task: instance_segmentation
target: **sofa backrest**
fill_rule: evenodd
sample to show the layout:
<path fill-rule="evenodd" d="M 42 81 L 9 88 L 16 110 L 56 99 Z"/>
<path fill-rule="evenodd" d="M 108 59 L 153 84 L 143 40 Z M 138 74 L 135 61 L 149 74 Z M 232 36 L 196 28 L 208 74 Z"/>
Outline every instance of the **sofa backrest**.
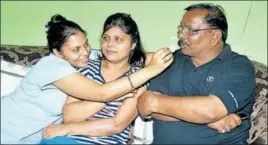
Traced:
<path fill-rule="evenodd" d="M 255 71 L 256 83 L 257 85 L 256 90 L 255 101 L 253 107 L 253 111 L 251 115 L 251 127 L 249 132 L 249 136 L 247 142 L 250 144 L 268 144 L 268 140 L 267 133 L 268 132 L 267 125 L 267 118 L 268 110 L 267 112 L 268 104 L 268 90 L 267 86 L 268 82 L 267 70 L 267 66 L 258 62 L 254 61 L 252 61 L 253 66 L 254 64 Z"/>

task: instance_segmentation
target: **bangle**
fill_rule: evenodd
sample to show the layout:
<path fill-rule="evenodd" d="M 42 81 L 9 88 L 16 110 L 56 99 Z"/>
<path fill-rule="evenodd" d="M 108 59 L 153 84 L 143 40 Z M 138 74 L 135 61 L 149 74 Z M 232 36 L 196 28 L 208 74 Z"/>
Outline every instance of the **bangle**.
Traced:
<path fill-rule="evenodd" d="M 132 92 L 135 92 L 135 88 L 131 80 L 129 74 L 127 77 L 131 86 L 132 90 Z"/>

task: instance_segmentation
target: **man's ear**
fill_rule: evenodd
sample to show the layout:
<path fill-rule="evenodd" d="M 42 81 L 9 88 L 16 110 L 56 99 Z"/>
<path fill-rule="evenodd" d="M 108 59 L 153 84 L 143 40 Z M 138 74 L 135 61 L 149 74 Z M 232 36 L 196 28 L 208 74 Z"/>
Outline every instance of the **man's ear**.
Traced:
<path fill-rule="evenodd" d="M 54 48 L 53 50 L 52 50 L 55 55 L 60 58 L 62 58 L 61 52 Z"/>
<path fill-rule="evenodd" d="M 131 49 L 132 50 L 134 50 L 136 46 L 136 43 L 133 43 Z"/>
<path fill-rule="evenodd" d="M 222 36 L 222 34 L 220 30 L 213 30 L 212 33 L 213 36 L 212 37 L 211 44 L 214 46 L 221 40 Z"/>

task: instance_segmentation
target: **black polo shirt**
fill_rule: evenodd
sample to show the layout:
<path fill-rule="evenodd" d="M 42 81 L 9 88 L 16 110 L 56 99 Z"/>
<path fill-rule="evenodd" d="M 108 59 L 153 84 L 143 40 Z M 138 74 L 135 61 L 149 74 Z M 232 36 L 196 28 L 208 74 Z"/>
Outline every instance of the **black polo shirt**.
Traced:
<path fill-rule="evenodd" d="M 221 53 L 213 60 L 199 67 L 195 67 L 190 57 L 182 54 L 180 50 L 174 53 L 174 59 L 172 66 L 150 82 L 149 90 L 160 92 L 169 96 L 207 96 L 212 94 L 219 97 L 227 109 L 229 113 L 237 112 L 245 110 L 252 110 L 252 106 L 254 97 L 255 83 L 255 76 L 254 69 L 250 61 L 246 56 L 240 55 L 232 51 L 229 45 L 226 43 Z M 206 125 L 195 124 L 183 121 L 170 122 L 166 121 L 154 120 L 153 127 L 153 144 L 206 144 L 210 143 L 215 144 L 222 143 L 226 144 L 245 143 L 250 125 L 249 119 L 242 122 L 241 126 L 237 127 L 230 132 L 221 134 L 217 132 L 217 130 L 210 128 Z"/>

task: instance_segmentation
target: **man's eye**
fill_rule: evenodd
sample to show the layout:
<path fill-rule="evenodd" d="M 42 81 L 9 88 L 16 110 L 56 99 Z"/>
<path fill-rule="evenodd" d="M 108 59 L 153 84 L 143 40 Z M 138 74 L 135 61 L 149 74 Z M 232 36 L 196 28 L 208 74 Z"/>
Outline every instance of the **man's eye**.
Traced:
<path fill-rule="evenodd" d="M 89 45 L 89 43 L 87 41 L 84 45 L 84 47 L 88 47 Z"/>
<path fill-rule="evenodd" d="M 191 34 L 197 34 L 199 32 L 196 30 L 191 30 Z"/>

